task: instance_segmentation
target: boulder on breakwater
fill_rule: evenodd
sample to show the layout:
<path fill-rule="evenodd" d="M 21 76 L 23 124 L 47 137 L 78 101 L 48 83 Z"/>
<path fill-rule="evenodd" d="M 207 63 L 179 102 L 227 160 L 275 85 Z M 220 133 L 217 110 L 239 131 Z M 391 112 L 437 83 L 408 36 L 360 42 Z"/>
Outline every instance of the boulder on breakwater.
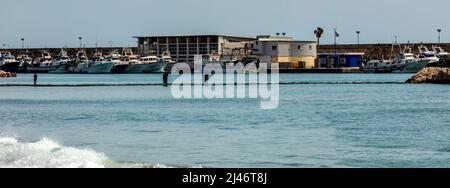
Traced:
<path fill-rule="evenodd" d="M 433 83 L 446 84 L 450 84 L 450 68 L 432 67 L 426 67 L 420 71 L 406 82 L 409 83 Z"/>
<path fill-rule="evenodd" d="M 4 72 L 6 71 L 0 70 L 0 78 L 11 77 L 16 77 L 17 76 L 16 73 Z"/>

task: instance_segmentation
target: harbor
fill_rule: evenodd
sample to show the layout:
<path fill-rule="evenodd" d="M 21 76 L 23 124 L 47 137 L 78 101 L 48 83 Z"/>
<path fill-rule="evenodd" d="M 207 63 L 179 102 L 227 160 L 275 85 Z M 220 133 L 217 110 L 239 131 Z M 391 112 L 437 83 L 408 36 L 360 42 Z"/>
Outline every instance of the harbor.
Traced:
<path fill-rule="evenodd" d="M 253 38 L 247 37 L 224 35 L 173 35 L 135 36 L 138 46 L 132 47 L 84 48 L 81 43 L 79 48 L 53 48 L 45 49 L 37 48 L 3 49 L 1 53 L 0 68 L 7 72 L 30 73 L 54 73 L 58 74 L 71 73 L 101 74 L 138 73 L 154 73 L 171 72 L 170 68 L 177 63 L 190 63 L 193 70 L 194 55 L 201 55 L 203 65 L 214 63 L 218 63 L 225 69 L 228 64 L 234 65 L 238 63 L 248 64 L 261 62 L 263 57 L 269 57 L 268 64 L 276 64 L 279 73 L 358 73 L 362 72 L 381 73 L 418 73 L 423 67 L 437 66 L 441 59 L 448 59 L 450 43 L 423 43 L 415 44 L 411 43 L 339 45 L 317 45 L 317 41 L 308 41 L 296 40 L 282 32 L 275 35 L 259 35 Z"/>
<path fill-rule="evenodd" d="M 103 0 L 51 1 L 6 1 L 1 2 L 0 15 L 3 19 L 0 33 L 0 168 L 146 168 L 143 176 L 134 175 L 130 181 L 122 174 L 124 182 L 134 182 L 141 179 L 151 184 L 202 185 L 257 185 L 262 173 L 268 186 L 292 180 L 294 184 L 302 184 L 301 179 L 311 179 L 308 172 L 297 174 L 295 169 L 284 174 L 271 171 L 275 168 L 450 168 L 450 50 L 449 1 L 431 0 L 425 4 L 417 0 L 379 1 L 326 1 L 267 0 L 257 1 L 219 0 L 172 1 L 168 0 L 139 0 L 114 2 Z M 349 181 L 362 175 L 378 181 L 384 179 L 368 174 L 338 174 Z M 214 179 L 210 182 L 194 180 L 197 175 Z M 63 175 L 70 182 L 79 181 L 76 176 Z M 182 168 L 162 171 L 148 168 Z M 232 180 L 226 183 L 228 172 Z M 329 179 L 317 173 L 319 179 Z M 397 180 L 395 175 L 383 174 Z M 190 176 L 185 182 L 184 175 Z"/>

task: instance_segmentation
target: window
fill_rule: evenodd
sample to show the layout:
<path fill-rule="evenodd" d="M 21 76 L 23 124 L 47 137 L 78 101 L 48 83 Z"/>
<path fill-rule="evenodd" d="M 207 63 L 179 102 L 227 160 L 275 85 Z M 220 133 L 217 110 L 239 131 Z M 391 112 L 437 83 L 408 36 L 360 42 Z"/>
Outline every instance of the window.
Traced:
<path fill-rule="evenodd" d="M 272 46 L 272 50 L 275 50 L 273 51 L 277 50 L 277 46 Z"/>
<path fill-rule="evenodd" d="M 312 45 L 309 45 L 309 50 L 312 50 Z"/>
<path fill-rule="evenodd" d="M 301 45 L 298 45 L 298 50 L 302 50 L 302 49 Z"/>
<path fill-rule="evenodd" d="M 304 61 L 300 61 L 298 62 L 299 68 L 306 68 L 306 62 Z"/>

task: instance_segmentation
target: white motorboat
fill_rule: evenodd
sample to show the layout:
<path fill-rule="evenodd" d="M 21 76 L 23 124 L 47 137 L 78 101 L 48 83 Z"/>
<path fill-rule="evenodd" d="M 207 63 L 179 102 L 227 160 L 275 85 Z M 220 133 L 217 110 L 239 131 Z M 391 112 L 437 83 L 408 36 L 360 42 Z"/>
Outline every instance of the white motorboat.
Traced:
<path fill-rule="evenodd" d="M 164 70 L 168 63 L 168 61 L 161 60 L 161 62 L 157 56 L 145 56 L 147 57 L 142 57 L 139 59 L 144 66 L 143 73 L 159 73 L 164 72 Z"/>

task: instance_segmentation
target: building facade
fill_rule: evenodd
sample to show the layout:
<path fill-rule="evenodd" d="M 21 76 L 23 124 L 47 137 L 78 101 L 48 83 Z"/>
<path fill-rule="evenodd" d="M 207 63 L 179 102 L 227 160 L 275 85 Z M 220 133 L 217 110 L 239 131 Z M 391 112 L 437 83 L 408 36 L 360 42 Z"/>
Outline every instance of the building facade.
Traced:
<path fill-rule="evenodd" d="M 253 52 L 253 55 L 262 56 L 271 56 L 271 63 L 278 63 L 280 68 L 294 68 L 311 69 L 315 67 L 315 60 L 317 56 L 317 43 L 314 41 L 296 41 L 291 37 L 287 37 L 283 35 L 272 36 L 267 35 L 263 36 L 258 36 L 256 41 L 255 41 L 249 45 Z"/>
<path fill-rule="evenodd" d="M 255 40 L 254 38 L 222 35 L 180 35 L 176 36 L 139 36 L 135 37 L 138 41 L 138 53 L 141 55 L 161 55 L 166 52 L 169 52 L 174 60 L 180 62 L 190 62 L 194 61 L 194 55 L 209 55 L 214 52 L 218 52 L 223 57 L 229 57 L 231 56 L 241 58 L 246 56 L 247 51 L 245 48 L 247 43 Z"/>
<path fill-rule="evenodd" d="M 323 68 L 359 68 L 364 59 L 364 53 L 319 53 L 319 59 L 320 67 Z"/>

